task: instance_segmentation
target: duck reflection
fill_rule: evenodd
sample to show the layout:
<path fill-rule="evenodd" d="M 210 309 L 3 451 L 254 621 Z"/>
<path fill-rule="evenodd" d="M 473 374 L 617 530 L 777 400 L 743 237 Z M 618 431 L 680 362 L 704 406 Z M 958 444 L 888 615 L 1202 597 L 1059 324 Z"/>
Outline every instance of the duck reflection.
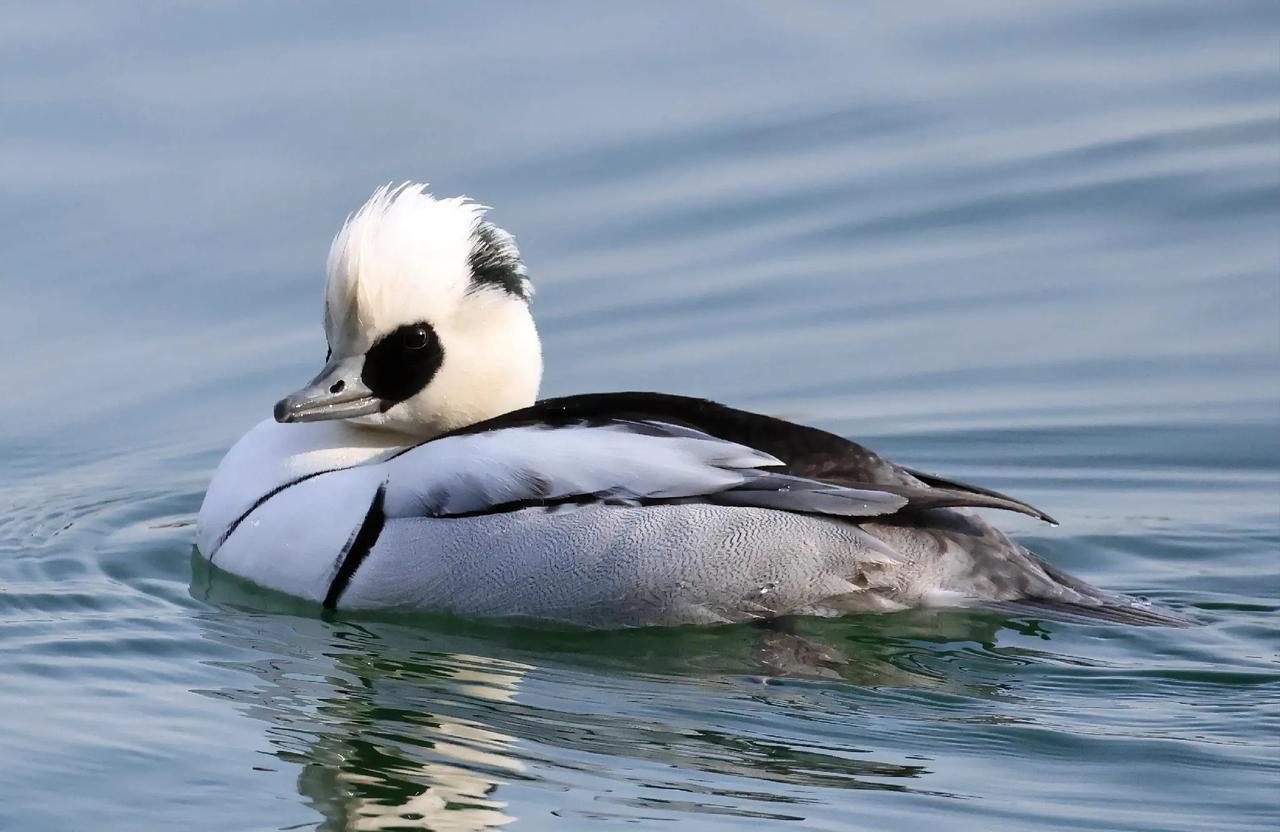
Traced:
<path fill-rule="evenodd" d="M 505 802 L 493 798 L 494 791 L 511 776 L 523 773 L 527 765 L 511 753 L 517 738 L 464 719 L 394 706 L 395 696 L 379 696 L 377 685 L 393 686 L 394 673 L 375 685 L 372 677 L 362 676 L 357 686 L 335 686 L 334 694 L 319 706 L 317 715 L 328 730 L 318 734 L 308 750 L 296 760 L 303 766 L 298 782 L 299 793 L 328 819 L 321 829 L 346 830 L 383 830 L 413 828 L 444 830 L 480 830 L 502 826 L 514 820 Z M 431 674 L 457 696 L 472 697 L 479 702 L 508 703 L 529 666 L 474 656 L 440 656 Z"/>
<path fill-rule="evenodd" d="M 590 803 L 577 817 L 599 816 L 608 803 L 627 818 L 643 807 L 797 820 L 804 817 L 804 787 L 921 792 L 927 767 L 894 754 L 850 747 L 826 749 L 753 730 L 749 719 L 731 727 L 706 725 L 697 715 L 736 702 L 743 710 L 813 712 L 837 700 L 841 719 L 875 701 L 869 688 L 946 689 L 980 699 L 1007 696 L 987 675 L 966 681 L 950 664 L 942 673 L 928 664 L 962 648 L 987 655 L 1006 621 L 998 616 L 916 616 L 891 623 L 879 616 L 833 626 L 823 622 L 765 628 L 742 627 L 600 633 L 560 632 L 450 620 L 326 620 L 225 576 L 196 574 L 192 593 L 222 608 L 200 617 L 205 636 L 247 650 L 247 659 L 229 666 L 257 677 L 254 685 L 209 692 L 236 702 L 243 712 L 266 722 L 271 754 L 300 767 L 298 794 L 324 817 L 320 830 L 487 829 L 509 824 L 527 810 L 544 814 L 576 801 Z M 823 680 L 822 685 L 769 685 L 795 677 Z"/>

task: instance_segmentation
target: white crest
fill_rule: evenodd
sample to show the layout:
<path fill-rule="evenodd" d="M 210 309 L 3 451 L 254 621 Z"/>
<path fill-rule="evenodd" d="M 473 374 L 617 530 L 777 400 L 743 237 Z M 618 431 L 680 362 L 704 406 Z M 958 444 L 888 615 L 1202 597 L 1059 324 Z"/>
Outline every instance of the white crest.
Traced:
<path fill-rule="evenodd" d="M 509 259 L 517 272 L 521 294 L 527 299 L 532 292 L 512 236 L 483 221 L 487 208 L 464 197 L 434 198 L 423 183 L 405 183 L 398 186 L 382 185 L 354 214 L 350 215 L 332 242 L 328 258 L 325 297 L 325 325 L 331 346 L 338 355 L 365 352 L 378 335 L 418 320 L 429 310 L 436 325 L 461 307 L 467 294 L 495 287 L 474 281 L 473 258 L 483 232 L 491 255 Z"/>

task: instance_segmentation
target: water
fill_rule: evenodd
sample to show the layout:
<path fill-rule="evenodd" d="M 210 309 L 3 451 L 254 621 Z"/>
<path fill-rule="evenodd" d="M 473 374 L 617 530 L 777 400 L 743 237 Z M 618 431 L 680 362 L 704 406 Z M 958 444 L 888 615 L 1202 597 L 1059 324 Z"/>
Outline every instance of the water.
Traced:
<path fill-rule="evenodd" d="M 0 829 L 478 829 L 514 820 L 518 829 L 778 826 L 823 829 L 1272 829 L 1280 822 L 1280 673 L 1275 622 L 1280 596 L 1280 11 L 1273 3 L 883 4 L 681 4 L 369 8 L 347 4 L 10 5 L 0 32 L 0 355 L 6 406 L 0 441 Z M 320 365 L 319 288 L 327 238 L 376 184 L 412 177 L 479 198 L 519 237 L 536 284 L 551 394 L 630 387 L 698 394 L 823 425 L 910 464 L 1010 491 L 1063 520 L 1055 530 L 1012 515 L 998 521 L 1055 563 L 1113 589 L 1140 593 L 1192 615 L 1200 626 L 1180 631 L 1051 623 L 962 610 L 805 622 L 793 638 L 734 628 L 604 634 L 547 632 L 440 619 L 322 617 L 192 564 L 193 518 L 212 467 L 235 438 Z"/>

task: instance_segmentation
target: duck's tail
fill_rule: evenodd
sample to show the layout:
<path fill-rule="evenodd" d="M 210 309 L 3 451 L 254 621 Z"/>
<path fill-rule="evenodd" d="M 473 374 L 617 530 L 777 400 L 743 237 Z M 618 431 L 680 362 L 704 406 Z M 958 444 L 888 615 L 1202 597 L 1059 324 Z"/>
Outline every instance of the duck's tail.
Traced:
<path fill-rule="evenodd" d="M 1025 553 L 1059 585 L 1070 591 L 1068 597 L 1031 597 L 1008 601 L 990 602 L 984 605 L 990 608 L 1018 615 L 1040 616 L 1056 620 L 1080 623 L 1099 622 L 1119 623 L 1140 626 L 1190 627 L 1194 624 L 1193 620 L 1139 598 L 1105 591 L 1093 586 L 1058 569 L 1034 554 Z"/>
<path fill-rule="evenodd" d="M 984 603 L 987 608 L 1017 616 L 1035 617 L 1075 623 L 1115 623 L 1139 626 L 1187 627 L 1194 626 L 1194 621 L 1158 607 L 1140 599 L 1115 594 L 1108 601 L 1092 604 L 1049 599 L 1024 599 L 1013 601 Z"/>

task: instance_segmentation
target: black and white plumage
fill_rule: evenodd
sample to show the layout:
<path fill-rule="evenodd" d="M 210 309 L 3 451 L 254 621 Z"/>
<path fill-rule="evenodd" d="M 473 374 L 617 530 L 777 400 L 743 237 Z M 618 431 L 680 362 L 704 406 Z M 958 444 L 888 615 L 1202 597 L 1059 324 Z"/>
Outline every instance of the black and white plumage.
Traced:
<path fill-rule="evenodd" d="M 906 469 L 831 433 L 697 399 L 653 393 L 590 394 L 534 402 L 541 369 L 537 337 L 527 305 L 532 291 L 513 240 L 466 200 L 433 200 L 420 185 L 381 190 L 342 227 L 330 255 L 325 310 L 328 364 L 310 385 L 277 404 L 275 421 L 262 422 L 233 447 L 218 469 L 200 512 L 198 549 L 218 567 L 284 592 L 340 608 L 398 608 L 563 621 L 601 627 L 726 622 L 796 614 L 830 615 L 932 604 L 1021 602 L 1095 617 L 1146 623 L 1169 620 L 1131 600 L 1095 589 L 1046 565 L 968 509 L 1010 510 L 1053 522 L 1039 510 L 1002 494 Z"/>

